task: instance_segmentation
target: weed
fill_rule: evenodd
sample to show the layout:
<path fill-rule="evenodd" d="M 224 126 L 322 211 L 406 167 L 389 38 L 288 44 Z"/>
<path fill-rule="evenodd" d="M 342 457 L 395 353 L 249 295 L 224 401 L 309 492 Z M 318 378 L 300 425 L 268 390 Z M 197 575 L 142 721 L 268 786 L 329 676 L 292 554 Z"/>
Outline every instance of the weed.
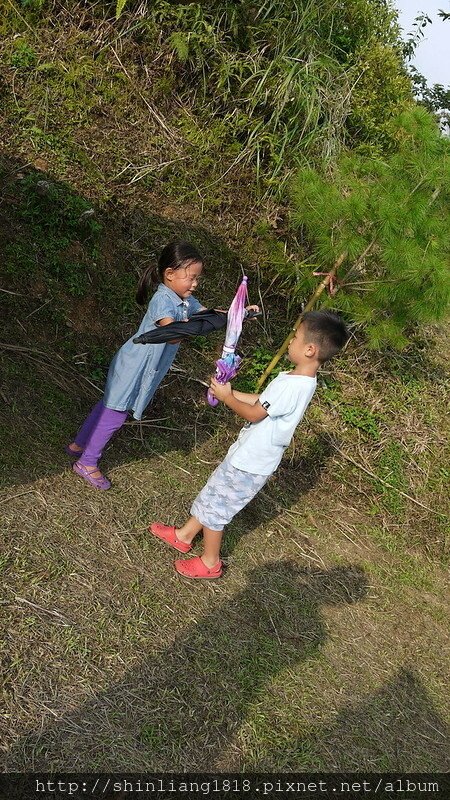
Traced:
<path fill-rule="evenodd" d="M 432 573 L 425 563 L 418 557 L 407 554 L 403 552 L 399 558 L 394 563 L 384 564 L 383 565 L 373 562 L 366 562 L 365 567 L 369 573 L 376 575 L 382 584 L 396 595 L 404 586 L 418 590 L 433 591 L 433 586 Z"/>
<path fill-rule="evenodd" d="M 194 348 L 202 353 L 212 351 L 213 347 L 207 337 L 198 335 L 200 336 L 193 336 L 190 340 Z"/>
<path fill-rule="evenodd" d="M 89 202 L 63 185 L 44 179 L 37 173 L 28 173 L 21 182 L 22 205 L 20 214 L 23 220 L 60 233 L 81 235 L 85 238 L 96 235 L 101 231 L 101 226 L 94 217 L 93 210 Z"/>
<path fill-rule="evenodd" d="M 394 441 L 390 441 L 383 447 L 378 460 L 377 475 L 392 486 L 392 488 L 383 484 L 379 484 L 379 489 L 381 497 L 380 501 L 385 508 L 392 514 L 399 514 L 404 510 L 405 501 L 396 489 L 406 491 L 407 487 L 404 471 L 404 461 L 405 457 L 403 449 L 400 444 Z"/>
<path fill-rule="evenodd" d="M 46 0 L 20 0 L 20 3 L 23 8 L 32 12 L 40 12 L 43 8 Z"/>
<path fill-rule="evenodd" d="M 4 571 L 6 571 L 6 569 L 10 563 L 11 559 L 11 557 L 10 553 L 5 553 L 0 556 L 0 573 Z"/>
<path fill-rule="evenodd" d="M 254 392 L 257 381 L 265 369 L 273 358 L 273 352 L 261 346 L 252 351 L 251 357 L 245 359 L 242 369 L 234 383 L 235 388 L 241 391 Z M 271 381 L 286 367 L 285 363 L 279 362 L 271 374 Z"/>
<path fill-rule="evenodd" d="M 13 280 L 29 286 L 35 281 L 43 281 L 45 287 L 53 296 L 61 290 L 76 299 L 86 295 L 90 287 L 88 268 L 91 263 L 94 267 L 97 254 L 97 239 L 102 227 L 93 216 L 93 210 L 88 201 L 72 192 L 65 186 L 43 178 L 40 174 L 30 173 L 23 178 L 20 185 L 18 216 L 22 224 L 22 236 L 18 239 L 7 242 L 4 247 L 5 271 Z"/>
<path fill-rule="evenodd" d="M 368 534 L 382 547 L 389 553 L 394 554 L 398 552 L 400 545 L 398 537 L 383 528 L 375 527 L 368 530 Z M 377 513 L 379 513 L 379 509 L 377 509 Z"/>
<path fill-rule="evenodd" d="M 161 733 L 159 727 L 150 724 L 146 724 L 143 728 L 141 732 L 141 738 L 144 743 L 151 749 L 155 749 L 161 745 Z"/>
<path fill-rule="evenodd" d="M 359 430 L 366 435 L 376 441 L 378 441 L 380 437 L 377 418 L 374 414 L 367 409 L 356 404 L 343 404 L 340 409 L 340 412 L 342 417 L 346 423 Z"/>
<path fill-rule="evenodd" d="M 110 308 L 114 308 L 116 314 L 126 315 L 135 312 L 137 308 L 135 300 L 136 286 L 136 278 L 134 274 L 126 273 L 120 274 L 116 272 L 108 271 L 108 275 L 101 275 L 99 281 L 98 293 L 104 305 Z"/>
<path fill-rule="evenodd" d="M 23 39 L 16 39 L 14 43 L 14 51 L 11 56 L 10 61 L 11 65 L 17 69 L 25 70 L 30 69 L 35 65 L 36 59 L 36 54 L 32 47 Z"/>
<path fill-rule="evenodd" d="M 331 406 L 338 412 L 344 422 L 363 433 L 365 437 L 378 442 L 380 438 L 379 425 L 379 417 L 367 408 L 354 401 L 352 402 L 346 400 L 339 382 L 327 378 L 325 386 L 320 388 L 320 396 Z"/>

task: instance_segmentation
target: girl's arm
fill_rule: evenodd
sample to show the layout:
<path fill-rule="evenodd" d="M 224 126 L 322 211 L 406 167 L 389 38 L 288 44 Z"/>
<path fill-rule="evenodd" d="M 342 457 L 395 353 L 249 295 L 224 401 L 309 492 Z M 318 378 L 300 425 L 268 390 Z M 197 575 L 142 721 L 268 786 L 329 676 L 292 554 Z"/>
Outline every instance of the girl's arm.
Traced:
<path fill-rule="evenodd" d="M 245 307 L 246 312 L 253 311 L 258 312 L 258 314 L 260 310 L 258 305 L 250 305 Z M 223 313 L 228 313 L 228 309 L 222 309 L 214 308 L 214 312 L 215 311 Z M 203 306 L 201 310 L 205 310 Z"/>
<path fill-rule="evenodd" d="M 169 317 L 165 317 L 161 319 L 156 321 L 155 323 L 158 327 L 167 325 L 175 321 L 174 318 Z M 177 340 L 171 340 L 166 343 L 173 345 L 181 343 L 181 339 Z"/>
<path fill-rule="evenodd" d="M 207 309 L 208 308 L 202 305 L 195 311 L 193 315 L 202 311 L 206 311 Z M 228 313 L 228 310 L 215 308 L 213 310 L 217 312 L 224 313 Z"/>
<path fill-rule="evenodd" d="M 259 312 L 259 306 L 255 305 L 250 305 L 246 307 L 246 311 L 252 311 Z M 213 310 L 217 312 L 224 313 L 228 314 L 228 309 L 226 309 L 214 308 Z M 201 305 L 194 314 L 199 312 L 202 311 L 207 310 L 207 307 Z"/>
<path fill-rule="evenodd" d="M 158 326 L 164 326 L 169 324 L 175 321 L 174 318 L 170 317 L 165 317 L 161 319 L 154 322 Z"/>

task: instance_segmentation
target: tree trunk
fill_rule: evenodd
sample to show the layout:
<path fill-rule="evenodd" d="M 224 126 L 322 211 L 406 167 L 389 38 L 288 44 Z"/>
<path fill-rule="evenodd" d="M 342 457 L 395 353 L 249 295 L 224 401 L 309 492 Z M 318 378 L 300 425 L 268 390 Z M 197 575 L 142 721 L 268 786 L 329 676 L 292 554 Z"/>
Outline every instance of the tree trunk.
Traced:
<path fill-rule="evenodd" d="M 257 392 L 261 387 L 276 365 L 286 351 L 296 331 L 300 325 L 304 314 L 311 310 L 325 289 L 329 286 L 330 282 L 335 276 L 339 268 L 347 257 L 347 251 L 339 256 L 331 270 L 320 284 L 306 305 L 297 319 L 291 331 L 259 379 L 257 385 Z"/>

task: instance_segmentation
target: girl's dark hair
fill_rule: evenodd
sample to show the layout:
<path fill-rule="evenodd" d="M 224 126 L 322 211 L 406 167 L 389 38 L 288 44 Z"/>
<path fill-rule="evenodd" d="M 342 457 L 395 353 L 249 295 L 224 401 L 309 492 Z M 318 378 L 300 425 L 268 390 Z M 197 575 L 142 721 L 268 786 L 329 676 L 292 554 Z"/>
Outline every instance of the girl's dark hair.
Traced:
<path fill-rule="evenodd" d="M 140 279 L 137 290 L 136 297 L 136 302 L 140 305 L 144 305 L 147 300 L 153 286 L 158 282 L 163 282 L 165 271 L 169 268 L 173 270 L 185 267 L 194 262 L 203 262 L 203 259 L 195 247 L 187 242 L 175 240 L 166 245 L 162 251 L 158 260 L 157 266 L 151 265 L 144 272 Z"/>

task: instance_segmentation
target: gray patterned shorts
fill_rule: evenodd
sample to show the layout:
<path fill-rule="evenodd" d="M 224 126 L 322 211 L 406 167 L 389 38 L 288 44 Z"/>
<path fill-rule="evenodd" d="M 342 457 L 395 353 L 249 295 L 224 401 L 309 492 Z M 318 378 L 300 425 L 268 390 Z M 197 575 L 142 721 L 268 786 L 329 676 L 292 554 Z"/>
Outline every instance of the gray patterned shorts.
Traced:
<path fill-rule="evenodd" d="M 238 469 L 233 466 L 225 459 L 212 474 L 207 483 L 194 500 L 190 511 L 191 515 L 197 518 L 202 525 L 212 530 L 219 531 L 232 520 L 234 516 L 248 504 L 264 485 L 270 476 L 250 473 Z"/>

